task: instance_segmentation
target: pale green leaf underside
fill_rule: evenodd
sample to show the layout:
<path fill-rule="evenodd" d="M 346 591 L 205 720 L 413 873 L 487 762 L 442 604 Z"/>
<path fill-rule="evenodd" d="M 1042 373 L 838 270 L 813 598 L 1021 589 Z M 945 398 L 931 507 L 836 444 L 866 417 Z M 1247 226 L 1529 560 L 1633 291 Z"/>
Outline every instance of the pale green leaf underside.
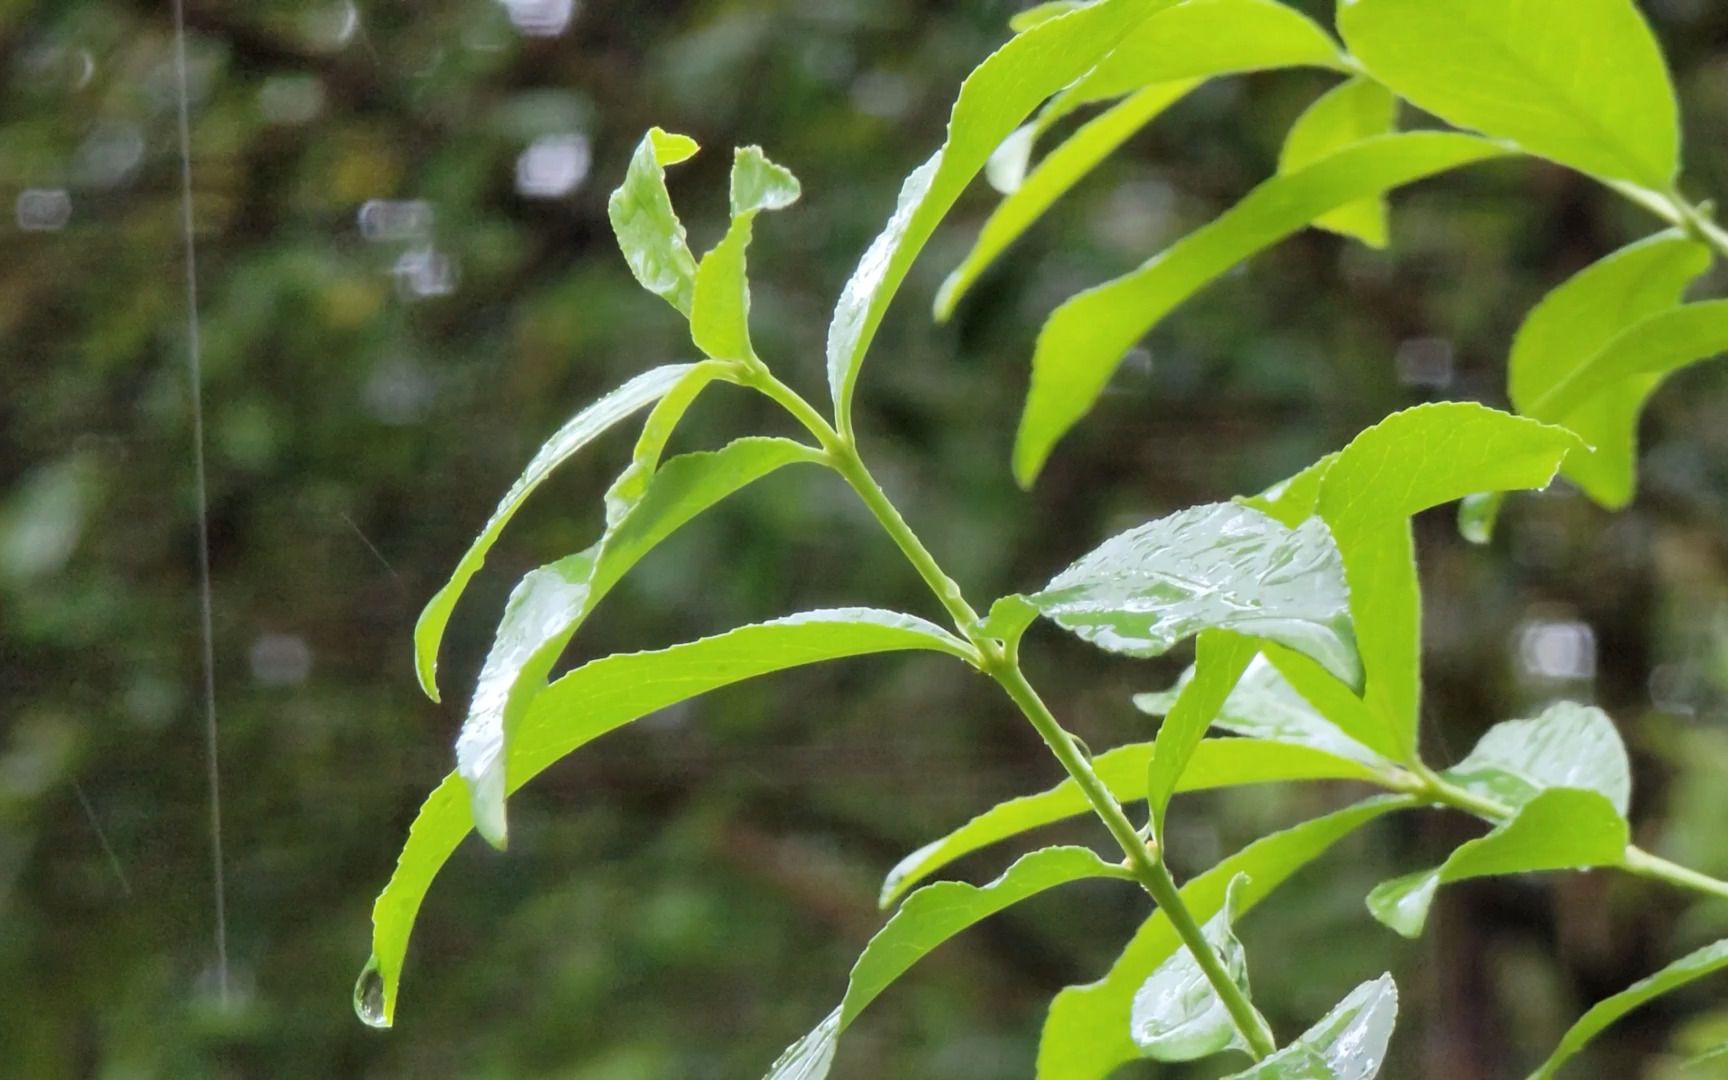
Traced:
<path fill-rule="evenodd" d="M 1103 980 L 1062 990 L 1052 1004 L 1042 1032 L 1037 1069 L 1039 1080 L 1100 1080 L 1140 1055 L 1130 1036 L 1129 1019 L 1134 993 L 1157 966 L 1180 949 L 1180 941 L 1163 912 L 1156 912 L 1144 922 Z M 1240 895 L 1241 911 L 1247 913 L 1299 869 L 1320 856 L 1337 841 L 1385 813 L 1413 805 L 1403 798 L 1377 798 L 1261 839 L 1189 882 L 1181 893 L 1196 918 L 1209 919 L 1222 908 L 1226 886 L 1240 873 L 1249 877 Z"/>
<path fill-rule="evenodd" d="M 1599 708 L 1558 702 L 1533 719 L 1513 720 L 1494 725 L 1479 741 L 1468 757 L 1442 774 L 1448 781 L 1514 809 L 1527 803 L 1539 793 L 1550 788 L 1588 789 L 1602 794 L 1622 817 L 1628 813 L 1631 788 L 1630 762 L 1624 745 L 1612 720 Z"/>
<path fill-rule="evenodd" d="M 1198 637 L 1193 677 L 1180 693 L 1158 730 L 1147 775 L 1147 798 L 1153 838 L 1162 846 L 1167 806 L 1204 735 L 1257 651 L 1256 641 L 1228 631 L 1208 630 Z"/>
<path fill-rule="evenodd" d="M 1339 7 L 1339 27 L 1350 50 L 1375 77 L 1403 97 L 1455 125 L 1512 140 L 1526 150 L 1606 179 L 1628 181 L 1663 192 L 1669 188 L 1680 166 L 1678 110 L 1666 65 L 1654 36 L 1632 0 L 1350 0 Z"/>
<path fill-rule="evenodd" d="M 1512 819 L 1485 836 L 1458 847 L 1441 866 L 1384 882 L 1370 893 L 1366 903 L 1375 918 L 1406 937 L 1417 938 L 1422 931 L 1438 886 L 1474 878 L 1542 871 L 1580 869 L 1618 865 L 1624 858 L 1630 835 L 1625 818 L 1599 792 L 1553 787 L 1528 800 Z"/>
<path fill-rule="evenodd" d="M 1158 1061 L 1181 1062 L 1197 1060 L 1228 1049 L 1245 1050 L 1245 1044 L 1229 1012 L 1191 952 L 1185 947 L 1160 964 L 1136 992 L 1131 1006 L 1130 1021 L 1133 1041 L 1144 1056 Z M 1241 889 L 1247 878 L 1239 873 L 1227 886 L 1224 906 L 1203 927 L 1204 938 L 1223 963 L 1224 970 L 1246 999 L 1250 996 L 1246 953 L 1232 926 L 1239 913 Z"/>
<path fill-rule="evenodd" d="M 490 842 L 502 847 L 506 839 L 504 766 L 507 741 L 570 639 L 593 609 L 640 559 L 680 527 L 731 494 L 791 463 L 820 463 L 819 452 L 784 438 L 745 438 L 717 451 L 684 455 L 668 461 L 592 549 L 529 573 L 513 592 L 478 680 L 472 702 L 456 744 L 458 773 L 469 783 L 478 831 Z"/>
<path fill-rule="evenodd" d="M 1280 155 L 1278 170 L 1282 175 L 1298 171 L 1357 141 L 1394 132 L 1398 100 L 1381 85 L 1369 79 L 1357 77 L 1346 81 L 1317 99 L 1298 119 L 1286 137 Z M 1373 248 L 1383 248 L 1389 243 L 1386 198 L 1377 194 L 1315 218 L 1315 226 L 1360 240 Z"/>
<path fill-rule="evenodd" d="M 518 480 L 514 483 L 454 570 L 449 581 L 433 596 L 420 615 L 415 628 L 416 670 L 422 688 L 435 701 L 441 700 L 436 684 L 437 654 L 447 622 L 468 581 L 476 574 L 505 526 L 533 491 L 559 466 L 600 435 L 635 412 L 667 394 L 692 369 L 692 365 L 668 365 L 645 372 L 579 412 L 541 447 Z"/>
<path fill-rule="evenodd" d="M 1553 1053 L 1533 1075 L 1530 1080 L 1550 1080 L 1564 1064 L 1578 1053 L 1593 1039 L 1614 1022 L 1653 999 L 1697 980 L 1728 968 L 1728 939 L 1701 948 L 1681 958 L 1592 1007 L 1568 1030 Z"/>
<path fill-rule="evenodd" d="M 687 137 L 653 128 L 645 135 L 631 159 L 624 182 L 612 192 L 608 204 L 608 216 L 621 249 L 634 276 L 645 289 L 661 297 L 686 316 L 690 315 L 697 266 L 688 246 L 686 231 L 675 211 L 665 184 L 665 168 L 688 159 L 697 152 L 697 144 Z"/>
<path fill-rule="evenodd" d="M 1357 763 L 1376 773 L 1393 768 L 1387 759 L 1353 737 L 1301 694 L 1272 661 L 1262 654 L 1253 659 L 1212 722 L 1213 727 L 1255 740 L 1304 747 Z M 1191 665 L 1171 691 L 1135 695 L 1135 706 L 1150 715 L 1167 715 L 1195 674 Z M 1343 696 L 1360 708 L 1360 701 L 1346 691 Z"/>
<path fill-rule="evenodd" d="M 1244 1071 L 1232 1075 L 1226 1080 L 1374 1080 L 1385 1061 L 1398 1010 L 1398 991 L 1389 973 L 1357 987 L 1320 1021 L 1289 1046 Z"/>
<path fill-rule="evenodd" d="M 656 651 L 608 656 L 585 665 L 562 677 L 536 697 L 510 741 L 507 754 L 506 793 L 513 792 L 544 769 L 591 740 L 657 710 L 752 677 L 817 662 L 867 654 L 920 649 L 940 651 L 970 661 L 971 647 L 935 625 L 914 617 L 867 609 L 837 609 L 799 614 Z M 401 969 L 414 919 L 434 876 L 474 825 L 466 783 L 452 772 L 426 800 L 411 828 L 393 876 L 373 907 L 373 964 L 381 984 L 381 1016 L 387 1024 L 394 1012 Z"/>
<path fill-rule="evenodd" d="M 1453 402 L 1426 405 L 1396 413 L 1358 435 L 1338 456 L 1322 480 L 1317 505 L 1342 554 L 1351 600 L 1351 615 L 1367 676 L 1365 702 L 1386 723 L 1397 761 L 1414 761 L 1419 700 L 1420 605 L 1409 517 L 1480 490 L 1541 489 L 1551 481 L 1564 457 L 1581 445 L 1567 430 L 1469 403 Z"/>
<path fill-rule="evenodd" d="M 1710 267 L 1711 257 L 1706 247 L 1671 230 L 1625 247 L 1581 271 L 1549 293 L 1529 314 L 1515 338 L 1509 361 L 1510 400 L 1523 412 L 1545 419 L 1563 420 L 1591 449 L 1568 457 L 1562 471 L 1595 500 L 1613 509 L 1629 502 L 1635 487 L 1637 422 L 1646 400 L 1661 381 L 1661 374 L 1648 374 L 1621 380 L 1588 398 L 1562 418 L 1535 412 L 1531 405 L 1589 362 L 1619 335 L 1645 319 L 1676 307 L 1687 285 Z"/>
<path fill-rule="evenodd" d="M 1001 802 L 950 833 L 906 856 L 888 873 L 881 890 L 880 904 L 888 907 L 915 884 L 962 857 L 999 842 L 1043 826 L 1087 813 L 1091 808 L 1077 785 L 1069 778 L 1050 790 Z M 1274 782 L 1321 780 L 1374 780 L 1378 774 L 1368 766 L 1314 749 L 1248 739 L 1210 739 L 1200 742 L 1178 781 L 1177 793 Z M 1118 800 L 1129 804 L 1146 796 L 1145 781 L 1154 746 L 1146 742 L 1119 747 L 1098 755 L 1093 762 L 1094 771 Z"/>
<path fill-rule="evenodd" d="M 894 215 L 863 256 L 838 301 L 828 332 L 827 360 L 830 385 L 839 422 L 846 428 L 859 367 L 889 304 L 916 257 L 957 198 L 985 164 L 993 150 L 1046 98 L 1085 73 L 1142 19 L 1171 4 L 1174 0 L 1103 0 L 1097 4 L 1058 15 L 1019 34 L 980 64 L 961 85 L 942 148 L 904 182 Z"/>
<path fill-rule="evenodd" d="M 1293 529 L 1254 509 L 1228 502 L 1190 508 L 1115 536 L 1055 577 L 1046 588 L 1029 598 L 1045 617 L 1106 651 L 1142 657 L 1157 656 L 1204 629 L 1224 629 L 1277 642 L 1309 655 L 1344 682 L 1359 686 L 1362 671 L 1348 617 L 1349 603 L 1340 556 L 1324 523 L 1315 518 Z"/>
<path fill-rule="evenodd" d="M 1022 857 L 991 883 L 981 887 L 959 882 L 942 882 L 927 886 L 910 896 L 869 943 L 853 968 L 841 1006 L 815 1029 L 790 1047 L 769 1071 L 767 1080 L 819 1080 L 827 1075 L 839 1034 L 887 987 L 932 950 L 974 924 L 1040 892 L 1075 881 L 1098 878 L 1133 881 L 1132 875 L 1121 866 L 1108 863 L 1088 848 L 1052 846 Z"/>
<path fill-rule="evenodd" d="M 1352 145 L 1304 169 L 1268 180 L 1214 221 L 1192 233 L 1127 275 L 1080 293 L 1057 308 L 1041 330 L 1033 359 L 1031 388 L 1017 434 L 1014 454 L 1015 474 L 1021 485 L 1031 485 L 1058 440 L 1093 407 L 1126 352 L 1177 306 L 1236 265 L 1335 209 L 1459 166 L 1502 156 L 1508 151 L 1500 145 L 1457 133 L 1420 132 L 1380 136 Z"/>

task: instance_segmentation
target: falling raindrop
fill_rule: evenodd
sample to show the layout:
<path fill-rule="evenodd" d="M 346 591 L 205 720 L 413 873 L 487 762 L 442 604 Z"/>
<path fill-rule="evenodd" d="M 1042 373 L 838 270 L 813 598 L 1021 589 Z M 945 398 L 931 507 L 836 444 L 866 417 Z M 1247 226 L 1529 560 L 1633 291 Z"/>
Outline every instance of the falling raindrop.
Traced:
<path fill-rule="evenodd" d="M 398 296 L 408 301 L 451 295 L 455 290 L 458 278 L 458 269 L 453 257 L 429 247 L 408 250 L 399 257 L 393 269 L 396 280 Z"/>
<path fill-rule="evenodd" d="M 363 204 L 358 213 L 358 224 L 364 238 L 372 242 L 409 242 L 426 239 L 430 234 L 435 216 L 432 205 L 424 200 L 395 200 L 373 199 Z"/>
<path fill-rule="evenodd" d="M 62 188 L 34 188 L 24 190 L 18 195 L 15 205 L 15 216 L 18 229 L 28 232 L 50 232 L 62 230 L 69 221 L 72 211 L 72 205 L 68 191 Z"/>
<path fill-rule="evenodd" d="M 1592 628 L 1581 621 L 1566 619 L 1533 618 L 1525 622 L 1518 630 L 1518 655 L 1520 667 L 1527 676 L 1550 680 L 1581 681 L 1594 678 L 1596 671 L 1596 641 Z"/>
<path fill-rule="evenodd" d="M 353 1007 L 358 1018 L 368 1026 L 377 1029 L 388 1029 L 392 1025 L 385 1007 L 385 989 L 377 958 L 373 956 L 368 961 L 357 980 L 353 995 Z"/>
<path fill-rule="evenodd" d="M 591 150 L 587 138 L 579 132 L 542 135 L 534 140 L 519 156 L 516 165 L 516 186 L 519 193 L 528 198 L 555 199 L 568 195 L 578 187 L 587 176 L 591 162 Z"/>
<path fill-rule="evenodd" d="M 254 681 L 267 686 L 289 686 L 304 683 L 311 673 L 313 662 L 313 655 L 305 640 L 295 635 L 268 633 L 257 637 L 249 652 L 249 662 Z"/>
<path fill-rule="evenodd" d="M 503 0 L 512 24 L 523 36 L 540 37 L 556 37 L 565 31 L 576 14 L 577 6 L 575 0 Z"/>

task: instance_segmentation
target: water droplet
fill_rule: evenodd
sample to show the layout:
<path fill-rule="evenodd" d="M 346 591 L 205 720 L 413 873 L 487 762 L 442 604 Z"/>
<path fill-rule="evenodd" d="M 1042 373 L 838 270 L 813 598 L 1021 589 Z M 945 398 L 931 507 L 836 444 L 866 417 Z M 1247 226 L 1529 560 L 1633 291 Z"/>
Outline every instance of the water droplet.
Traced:
<path fill-rule="evenodd" d="M 1525 675 L 1541 679 L 1580 681 L 1594 679 L 1596 671 L 1596 640 L 1592 629 L 1588 624 L 1572 619 L 1533 618 L 1526 621 L 1518 630 L 1518 654 L 1520 666 Z"/>
<path fill-rule="evenodd" d="M 576 0 L 503 0 L 512 24 L 523 36 L 542 37 L 552 37 L 560 35 L 567 29 L 577 10 Z"/>
<path fill-rule="evenodd" d="M 377 958 L 373 956 L 368 961 L 356 982 L 353 998 L 353 1005 L 357 1017 L 368 1026 L 377 1029 L 388 1029 L 392 1025 L 385 1006 L 385 984 L 379 969 Z"/>
<path fill-rule="evenodd" d="M 519 193 L 528 198 L 553 199 L 568 195 L 580 185 L 588 174 L 591 162 L 591 150 L 587 138 L 579 132 L 542 135 L 534 140 L 519 156 L 516 165 L 516 187 Z"/>
<path fill-rule="evenodd" d="M 391 200 L 375 199 L 362 204 L 358 214 L 358 222 L 363 238 L 373 242 L 406 242 L 424 239 L 430 235 L 435 215 L 431 204 L 423 200 Z"/>
<path fill-rule="evenodd" d="M 1504 502 L 1505 494 L 1501 492 L 1479 493 L 1468 496 L 1461 502 L 1458 514 L 1458 525 L 1461 536 L 1470 543 L 1477 545 L 1486 545 L 1491 542 L 1498 516 Z"/>
<path fill-rule="evenodd" d="M 393 269 L 396 280 L 398 295 L 405 300 L 415 300 L 449 295 L 455 291 L 458 275 L 456 259 L 429 246 L 406 251 L 399 257 Z"/>

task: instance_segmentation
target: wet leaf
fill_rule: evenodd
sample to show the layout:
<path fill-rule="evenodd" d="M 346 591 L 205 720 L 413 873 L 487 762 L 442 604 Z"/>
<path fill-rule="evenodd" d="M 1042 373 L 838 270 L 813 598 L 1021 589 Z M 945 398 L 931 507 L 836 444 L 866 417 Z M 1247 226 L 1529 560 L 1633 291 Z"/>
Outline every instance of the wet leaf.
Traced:
<path fill-rule="evenodd" d="M 767 1080 L 819 1080 L 827 1075 L 838 1037 L 882 991 L 930 952 L 965 929 L 1021 901 L 1058 885 L 1104 877 L 1133 882 L 1133 876 L 1121 866 L 1107 863 L 1088 848 L 1052 846 L 1022 857 L 998 878 L 983 887 L 957 882 L 942 882 L 927 886 L 912 894 L 868 944 L 853 969 L 842 1005 L 815 1029 L 788 1049 L 770 1070 Z"/>
<path fill-rule="evenodd" d="M 1200 630 L 1224 629 L 1277 642 L 1306 653 L 1347 683 L 1360 683 L 1361 667 L 1347 614 L 1349 602 L 1338 552 L 1323 522 L 1312 520 L 1292 529 L 1256 510 L 1233 504 L 1212 504 L 1184 510 L 1112 538 L 1054 578 L 1046 588 L 1029 598 L 1045 617 L 1107 651 L 1144 657 L 1160 655 Z"/>
<path fill-rule="evenodd" d="M 1233 1075 L 1226 1080 L 1374 1080 L 1385 1060 L 1398 1009 L 1398 991 L 1389 973 L 1359 986 L 1295 1042 L 1248 1069 Z"/>
<path fill-rule="evenodd" d="M 880 901 L 884 907 L 891 905 L 913 885 L 963 856 L 1033 829 L 1088 813 L 1090 806 L 1076 783 L 1070 779 L 1046 791 L 1005 801 L 983 812 L 954 831 L 906 856 L 890 872 L 883 883 Z M 1178 781 L 1176 793 L 1276 782 L 1341 779 L 1373 781 L 1376 772 L 1362 764 L 1313 749 L 1251 739 L 1206 739 L 1198 745 Z M 1154 744 L 1144 741 L 1103 752 L 1093 760 L 1094 771 L 1119 802 L 1130 803 L 1143 798 Z"/>
<path fill-rule="evenodd" d="M 669 365 L 643 373 L 578 413 L 543 445 L 502 500 L 453 572 L 450 579 L 429 601 L 415 625 L 416 669 L 421 687 L 433 701 L 441 700 L 436 684 L 437 654 L 447 622 L 468 581 L 477 573 L 502 530 L 533 491 L 558 467 L 607 430 L 637 411 L 663 397 L 692 369 L 692 365 Z"/>
<path fill-rule="evenodd" d="M 1376 919 L 1410 939 L 1421 935 L 1435 893 L 1440 885 L 1481 877 L 1554 870 L 1571 870 L 1618 865 L 1624 858 L 1629 839 L 1628 823 L 1607 798 L 1595 791 L 1553 788 L 1536 795 L 1521 807 L 1513 818 L 1482 838 L 1460 845 L 1441 866 L 1384 882 L 1371 892 L 1366 903 Z"/>
<path fill-rule="evenodd" d="M 1123 357 L 1173 309 L 1238 264 L 1336 209 L 1453 168 L 1506 154 L 1504 147 L 1465 135 L 1440 132 L 1416 132 L 1362 140 L 1300 171 L 1268 180 L 1216 220 L 1188 235 L 1132 272 L 1076 295 L 1056 310 L 1041 329 L 1033 360 L 1032 384 L 1016 439 L 1013 467 L 1022 486 L 1031 486 L 1058 440 L 1092 409 Z"/>
<path fill-rule="evenodd" d="M 1472 792 L 1517 809 L 1543 791 L 1554 788 L 1589 789 L 1603 795 L 1621 816 L 1628 812 L 1631 786 L 1630 761 L 1616 726 L 1601 709 L 1570 703 L 1557 703 L 1535 718 L 1503 722 L 1489 729 L 1466 759 L 1441 773 L 1446 779 Z"/>
<path fill-rule="evenodd" d="M 544 769 L 597 737 L 660 709 L 755 676 L 831 659 L 925 648 L 969 659 L 970 646 L 925 620 L 889 612 L 854 608 L 807 612 L 656 651 L 615 655 L 595 660 L 556 680 L 534 700 L 507 746 L 506 793 L 513 792 Z M 474 824 L 466 782 L 452 772 L 427 799 L 411 827 L 394 874 L 373 907 L 373 965 L 381 984 L 381 1023 L 387 1026 L 393 1018 L 403 960 L 415 917 L 432 880 Z"/>
<path fill-rule="evenodd" d="M 1160 1061 L 1175 1062 L 1192 1061 L 1229 1049 L 1248 1050 L 1228 1010 L 1190 951 L 1184 947 L 1159 965 L 1134 995 L 1130 1018 L 1133 1041 L 1145 1056 Z M 1206 942 L 1218 955 L 1232 982 L 1248 997 L 1249 985 L 1245 951 L 1232 926 L 1239 913 L 1241 887 L 1246 883 L 1246 876 L 1239 874 L 1227 885 L 1223 908 L 1202 927 Z"/>
<path fill-rule="evenodd" d="M 1658 42 L 1632 0 L 1350 0 L 1340 6 L 1338 23 L 1349 49 L 1375 77 L 1405 99 L 1455 125 L 1511 140 L 1526 150 L 1605 179 L 1630 181 L 1661 192 L 1669 188 L 1679 168 L 1678 107 Z"/>
<path fill-rule="evenodd" d="M 1728 968 L 1728 939 L 1701 948 L 1681 958 L 1592 1007 L 1565 1034 L 1553 1053 L 1533 1075 L 1530 1080 L 1550 1080 L 1567 1061 L 1578 1053 L 1601 1032 L 1627 1014 L 1654 999 L 1695 981 Z"/>
<path fill-rule="evenodd" d="M 1130 1035 L 1129 1019 L 1134 994 L 1155 969 L 1180 948 L 1180 940 L 1161 911 L 1145 921 L 1104 978 L 1095 983 L 1063 989 L 1052 1004 L 1043 1029 L 1037 1064 L 1039 1080 L 1101 1080 L 1121 1065 L 1140 1057 Z M 1222 908 L 1228 883 L 1240 874 L 1249 877 L 1239 895 L 1240 913 L 1247 914 L 1297 870 L 1316 859 L 1340 839 L 1386 813 L 1413 805 L 1403 798 L 1376 798 L 1263 838 L 1186 884 L 1181 893 L 1196 918 L 1209 919 Z"/>
<path fill-rule="evenodd" d="M 640 284 L 688 316 L 691 311 L 697 265 L 688 247 L 686 232 L 675 211 L 665 184 L 665 168 L 685 161 L 698 151 L 696 142 L 683 135 L 669 134 L 656 127 L 647 133 L 633 155 L 624 182 L 609 196 L 608 216 L 629 267 Z"/>

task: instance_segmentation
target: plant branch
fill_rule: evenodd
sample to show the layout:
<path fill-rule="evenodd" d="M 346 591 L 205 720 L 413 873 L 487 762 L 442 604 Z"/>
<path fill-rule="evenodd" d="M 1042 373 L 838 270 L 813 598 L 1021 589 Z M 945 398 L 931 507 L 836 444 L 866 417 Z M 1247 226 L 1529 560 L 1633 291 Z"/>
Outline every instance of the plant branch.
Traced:
<path fill-rule="evenodd" d="M 757 361 L 745 365 L 741 379 L 780 404 L 813 435 L 829 458 L 829 464 L 845 479 L 949 613 L 958 631 L 976 648 L 978 666 L 1003 688 L 1037 731 L 1125 854 L 1124 866 L 1163 911 L 1226 1008 L 1254 1059 L 1263 1059 L 1277 1050 L 1274 1033 L 1227 971 L 1183 899 L 1161 856 L 1142 839 L 1121 805 L 1092 768 L 1090 757 L 1053 715 L 1021 670 L 1016 650 L 1009 650 L 981 633 L 979 617 L 956 582 L 942 569 L 865 466 L 850 435 L 836 430 L 810 404 Z"/>

